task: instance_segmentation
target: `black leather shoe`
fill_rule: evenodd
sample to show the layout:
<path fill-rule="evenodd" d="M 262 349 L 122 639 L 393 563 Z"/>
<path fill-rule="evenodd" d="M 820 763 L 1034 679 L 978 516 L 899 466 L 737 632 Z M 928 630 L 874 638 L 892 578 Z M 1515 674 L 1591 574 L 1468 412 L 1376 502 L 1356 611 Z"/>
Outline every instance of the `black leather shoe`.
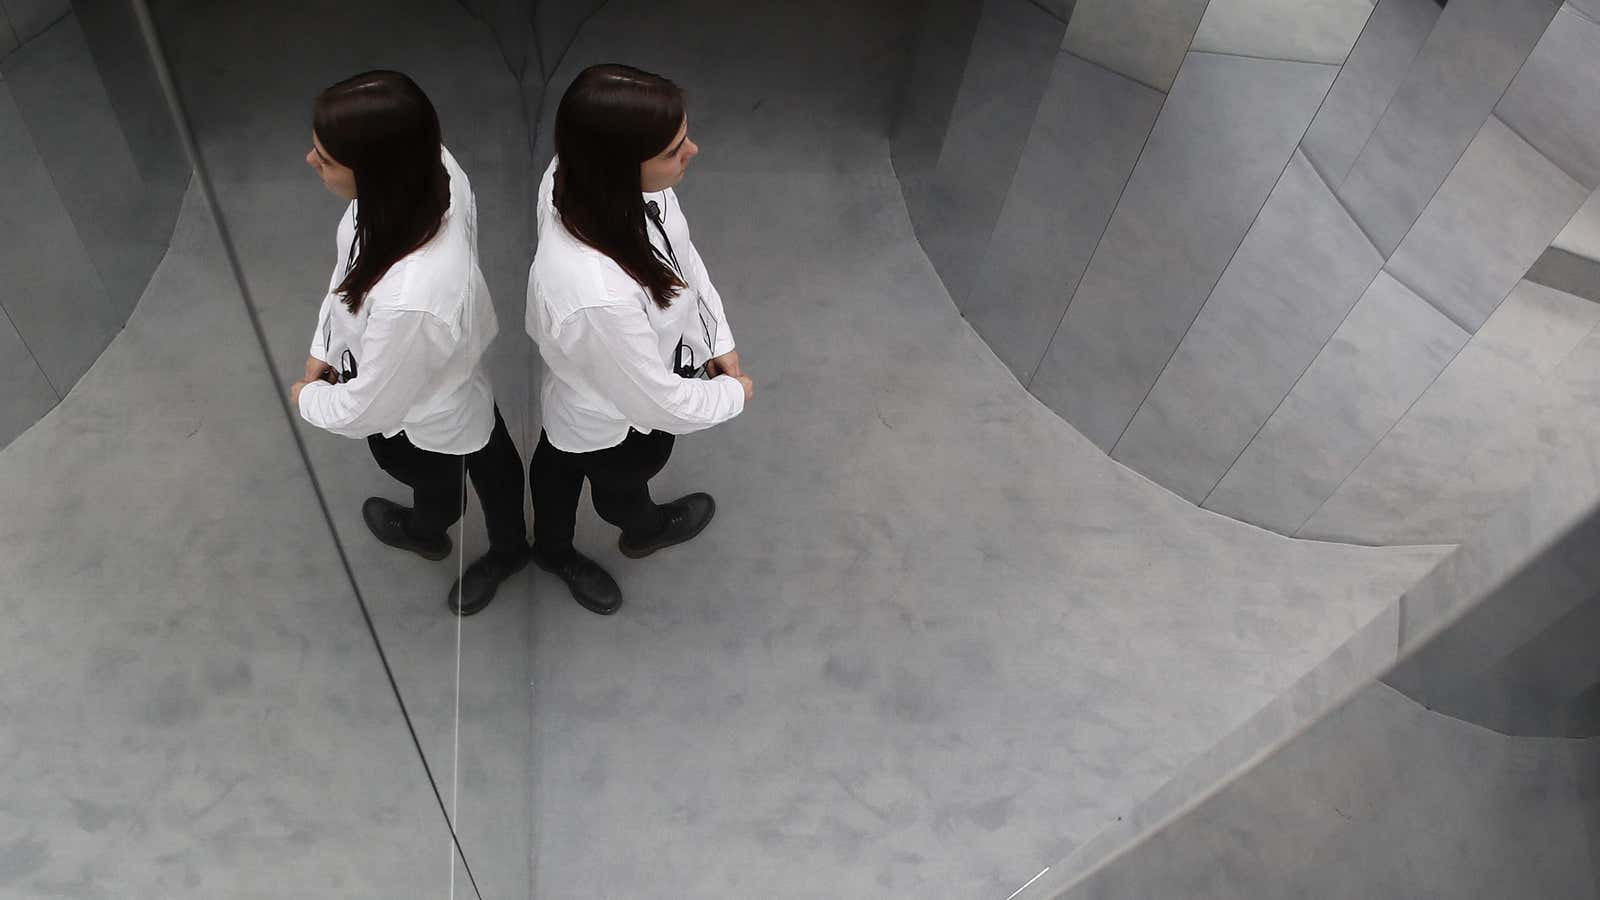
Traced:
<path fill-rule="evenodd" d="M 574 599 L 585 608 L 600 615 L 614 614 L 623 603 L 620 588 L 614 580 L 600 565 L 578 553 L 574 552 L 571 558 L 560 563 L 551 563 L 535 548 L 531 554 L 534 561 L 542 569 L 556 575 L 566 583 Z"/>
<path fill-rule="evenodd" d="M 484 555 L 467 567 L 461 577 L 450 589 L 447 604 L 451 611 L 462 616 L 469 616 L 481 611 L 492 601 L 500 584 L 508 578 L 526 567 L 529 557 L 529 552 L 525 551 L 514 558 L 492 552 Z"/>
<path fill-rule="evenodd" d="M 664 505 L 667 515 L 667 526 L 657 536 L 634 543 L 619 536 L 618 549 L 626 556 L 634 559 L 643 558 L 663 548 L 688 541 L 700 533 L 714 517 L 716 507 L 714 499 L 707 493 L 694 493 Z"/>
<path fill-rule="evenodd" d="M 452 543 L 448 535 L 443 535 L 437 542 L 423 542 L 414 538 L 405 530 L 404 523 L 411 509 L 380 497 L 370 497 L 364 503 L 362 509 L 363 518 L 371 531 L 380 541 L 390 546 L 410 551 L 426 559 L 433 561 L 443 560 L 451 554 Z"/>

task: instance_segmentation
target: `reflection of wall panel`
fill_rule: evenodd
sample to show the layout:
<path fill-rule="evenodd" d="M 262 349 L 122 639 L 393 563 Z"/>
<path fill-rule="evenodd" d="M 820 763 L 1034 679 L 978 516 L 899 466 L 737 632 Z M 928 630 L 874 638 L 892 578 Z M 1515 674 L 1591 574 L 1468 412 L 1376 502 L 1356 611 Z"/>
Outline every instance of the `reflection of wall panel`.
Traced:
<path fill-rule="evenodd" d="M 907 80 L 898 104 L 891 151 L 895 171 L 909 191 L 914 191 L 919 179 L 934 170 L 950 124 L 950 116 L 959 92 L 982 6 L 982 0 L 929 0 L 915 38 Z"/>
<path fill-rule="evenodd" d="M 1496 107 L 1496 114 L 1514 131 L 1588 189 L 1600 188 L 1600 89 L 1600 24 L 1566 8 L 1560 11 Z"/>
<path fill-rule="evenodd" d="M 1203 505 L 1207 508 L 1287 534 L 1295 534 L 1435 378 L 1466 341 L 1469 335 L 1389 275 L 1380 274 L 1323 350 Z"/>
<path fill-rule="evenodd" d="M 3 6 L 19 43 L 23 44 L 42 33 L 71 12 L 71 0 L 4 0 Z"/>
<path fill-rule="evenodd" d="M 69 17 L 24 46 L 5 66 L 6 79 L 36 148 L 91 260 L 111 309 L 109 314 L 120 323 L 127 319 L 165 251 L 177 213 L 178 185 L 147 186 L 133 157 L 76 17 Z"/>
<path fill-rule="evenodd" d="M 1591 260 L 1600 260 L 1600 191 L 1596 191 L 1557 237 L 1552 246 Z"/>
<path fill-rule="evenodd" d="M 18 40 L 8 17 L 0 7 L 0 59 L 8 54 L 18 46 Z"/>
<path fill-rule="evenodd" d="M 90 366 L 124 322 L 102 290 L 93 261 L 80 240 L 73 221 L 52 184 L 51 175 L 33 145 L 24 119 L 13 100 L 9 80 L 0 82 L 0 172 L 5 173 L 6 195 L 0 210 L 0 283 L 6 287 L 0 303 L 52 385 L 64 393 Z"/>
<path fill-rule="evenodd" d="M 1113 451 L 1113 456 L 1196 503 L 1205 498 L 1272 414 L 1377 274 L 1383 260 L 1303 154 L 1296 153 L 1258 218 L 1148 398 Z"/>
<path fill-rule="evenodd" d="M 964 307 L 1047 86 L 1064 25 L 1059 20 L 1025 0 L 985 0 L 933 177 L 907 195 L 921 241 L 958 307 Z"/>
<path fill-rule="evenodd" d="M 1279 0 L 1211 0 L 1193 40 L 1192 50 L 1342 65 L 1373 9 L 1372 0 L 1300 0 L 1294 3 L 1284 3 Z"/>
<path fill-rule="evenodd" d="M 1103 449 L 1111 449 L 1144 400 L 1257 215 L 1338 70 L 1332 66 L 1193 53 L 1183 67 L 1140 160 L 1030 389 Z"/>
<path fill-rule="evenodd" d="M 1346 180 L 1335 188 L 1385 256 L 1394 251 L 1471 141 L 1554 16 L 1558 5 L 1551 0 L 1453 0 L 1445 9 Z"/>
<path fill-rule="evenodd" d="M 1065 52 L 1059 54 L 1025 149 L 963 313 L 1000 357 L 1025 384 L 1039 363 L 1114 208 L 1164 99 L 1164 94 Z"/>
<path fill-rule="evenodd" d="M 1075 7 L 1061 49 L 1162 91 L 1170 90 L 1206 8 L 1209 0 L 1079 0 Z"/>
<path fill-rule="evenodd" d="M 547 79 L 553 74 L 562 54 L 575 38 L 584 21 L 604 4 L 606 0 L 530 0 L 534 3 L 533 18 L 533 29 L 538 48 L 539 59 L 543 66 L 543 75 Z"/>
<path fill-rule="evenodd" d="M 169 231 L 191 173 L 188 158 L 180 142 L 175 125 L 144 44 L 129 37 L 138 33 L 137 20 L 129 0 L 78 0 L 72 7 L 122 134 L 146 183 L 163 185 L 171 211 L 164 231 Z"/>
<path fill-rule="evenodd" d="M 8 317 L 0 313 L 0 448 L 4 447 L 53 408 L 59 399 Z M 4 258 L 0 255 L 0 267 L 4 267 Z"/>
<path fill-rule="evenodd" d="M 1377 126 L 1439 16 L 1442 8 L 1433 0 L 1380 0 L 1307 133 L 1302 148 L 1331 184 L 1341 184 Z"/>

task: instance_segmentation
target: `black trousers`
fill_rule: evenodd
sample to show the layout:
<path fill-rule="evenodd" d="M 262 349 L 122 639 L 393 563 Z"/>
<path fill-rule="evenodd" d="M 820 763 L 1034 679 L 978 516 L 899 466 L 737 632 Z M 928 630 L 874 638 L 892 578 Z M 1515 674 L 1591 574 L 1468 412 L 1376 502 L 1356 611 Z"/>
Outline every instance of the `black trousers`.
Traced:
<path fill-rule="evenodd" d="M 585 453 L 569 453 L 552 446 L 543 430 L 530 464 L 529 479 L 534 511 L 534 544 L 541 554 L 554 561 L 571 555 L 578 502 L 585 477 L 590 481 L 592 502 L 600 518 L 622 529 L 624 536 L 631 540 L 652 537 L 666 526 L 665 511 L 651 499 L 648 481 L 663 469 L 670 456 L 676 437 L 660 430 L 645 434 L 630 429 L 625 441 L 613 447 Z"/>
<path fill-rule="evenodd" d="M 405 529 L 419 540 L 437 539 L 461 517 L 465 505 L 462 456 L 417 449 L 402 432 L 392 437 L 372 435 L 367 438 L 373 456 L 383 471 L 412 488 L 414 501 Z M 526 552 L 527 536 L 522 503 L 522 460 L 496 406 L 495 423 L 489 442 L 482 448 L 464 456 L 465 467 L 484 511 L 490 547 L 492 553 L 510 556 Z"/>

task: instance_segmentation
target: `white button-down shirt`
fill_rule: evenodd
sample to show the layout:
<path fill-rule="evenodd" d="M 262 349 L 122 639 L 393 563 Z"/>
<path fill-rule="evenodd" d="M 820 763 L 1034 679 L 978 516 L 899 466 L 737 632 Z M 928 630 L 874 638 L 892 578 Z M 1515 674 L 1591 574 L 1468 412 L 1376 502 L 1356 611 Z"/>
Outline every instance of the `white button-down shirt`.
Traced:
<path fill-rule="evenodd" d="M 541 395 L 544 428 L 551 444 L 567 452 L 588 452 L 615 446 L 626 438 L 630 427 L 646 434 L 656 429 L 680 435 L 708 428 L 737 416 L 744 408 L 743 385 L 727 374 L 710 380 L 682 379 L 671 370 L 680 338 L 694 350 L 696 366 L 735 348 L 720 298 L 691 239 L 686 222 L 673 190 L 644 194 L 645 201 L 656 201 L 687 287 L 674 296 L 667 310 L 659 308 L 645 289 L 604 253 L 578 240 L 562 224 L 553 203 L 554 159 L 541 180 L 537 209 L 538 247 L 530 272 L 525 328 L 539 347 L 545 366 Z M 668 248 L 654 224 L 646 223 L 651 242 L 665 255 Z"/>
<path fill-rule="evenodd" d="M 480 364 L 485 350 L 498 332 L 498 322 L 477 257 L 475 201 L 468 178 L 447 150 L 440 149 L 449 176 L 450 204 L 438 233 L 425 245 L 395 263 L 368 292 L 358 312 L 352 316 L 334 289 L 344 278 L 359 200 L 351 202 L 337 230 L 337 260 L 309 354 L 338 368 L 344 350 L 349 350 L 357 363 L 357 377 L 338 386 L 316 380 L 303 387 L 298 406 L 304 421 L 337 434 L 355 438 L 380 433 L 389 438 L 402 431 L 420 449 L 462 456 L 486 446 L 494 424 L 492 388 Z"/>

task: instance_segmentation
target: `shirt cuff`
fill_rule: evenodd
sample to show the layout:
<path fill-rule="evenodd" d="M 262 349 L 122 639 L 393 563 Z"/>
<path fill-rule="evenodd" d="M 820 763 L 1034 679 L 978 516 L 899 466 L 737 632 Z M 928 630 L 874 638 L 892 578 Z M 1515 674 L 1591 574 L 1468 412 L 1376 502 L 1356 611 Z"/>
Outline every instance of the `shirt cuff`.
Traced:
<path fill-rule="evenodd" d="M 297 403 L 297 411 L 303 420 L 314 425 L 318 423 L 308 414 L 308 400 L 314 399 L 314 392 L 321 389 L 333 387 L 326 382 L 319 380 L 313 380 L 302 386 Z"/>

